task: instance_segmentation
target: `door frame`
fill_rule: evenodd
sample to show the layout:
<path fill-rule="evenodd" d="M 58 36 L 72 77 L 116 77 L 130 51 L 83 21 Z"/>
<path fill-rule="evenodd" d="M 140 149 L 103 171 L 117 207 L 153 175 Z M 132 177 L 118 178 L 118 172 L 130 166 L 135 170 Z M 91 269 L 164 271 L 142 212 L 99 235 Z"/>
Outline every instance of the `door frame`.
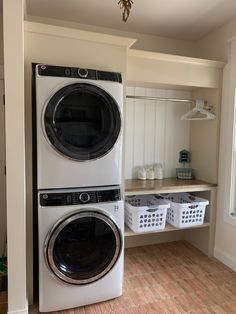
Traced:
<path fill-rule="evenodd" d="M 5 172 L 6 160 L 5 134 L 5 117 L 4 94 L 4 90 L 3 69 L 3 65 L 0 65 L 0 257 L 1 257 L 3 253 L 7 254 L 6 249 L 6 245 L 4 249 L 4 247 L 6 239 L 7 224 L 6 209 L 6 176 Z M 2 251 L 5 249 L 5 252 Z"/>

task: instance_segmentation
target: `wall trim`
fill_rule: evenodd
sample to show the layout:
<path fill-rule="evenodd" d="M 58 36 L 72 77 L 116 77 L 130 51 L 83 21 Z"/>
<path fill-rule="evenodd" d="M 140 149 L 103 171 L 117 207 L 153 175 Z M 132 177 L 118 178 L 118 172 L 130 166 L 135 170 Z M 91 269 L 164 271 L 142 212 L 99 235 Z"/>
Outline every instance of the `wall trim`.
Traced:
<path fill-rule="evenodd" d="M 4 79 L 4 65 L 0 64 L 0 79 Z"/>
<path fill-rule="evenodd" d="M 134 49 L 132 48 L 128 50 L 128 56 L 139 58 L 150 59 L 157 60 L 161 61 L 174 62 L 185 64 L 189 64 L 201 66 L 212 67 L 221 69 L 225 66 L 225 62 L 213 60 L 197 58 L 182 56 L 171 54 L 162 53 L 149 51 Z"/>
<path fill-rule="evenodd" d="M 68 38 L 89 41 L 96 42 L 113 45 L 120 46 L 124 46 L 128 48 L 132 46 L 136 41 L 136 39 L 106 34 L 87 31 L 76 29 L 71 28 L 52 25 L 34 22 L 26 21 L 24 23 L 24 30 L 27 32 L 37 33 L 51 36 L 55 36 Z"/>
<path fill-rule="evenodd" d="M 24 4 L 23 0 L 3 0 L 3 16 L 4 64 L 5 100 L 6 104 L 5 109 L 5 122 L 6 162 L 7 212 L 7 246 L 8 268 L 8 311 L 11 313 L 28 313 L 27 287 L 26 240 L 26 189 L 25 184 L 26 180 L 25 163 L 25 127 L 24 66 L 24 29 L 23 24 L 24 18 L 23 16 Z"/>
<path fill-rule="evenodd" d="M 9 311 L 6 313 L 11 314 L 28 314 L 28 308 L 27 307 L 24 309 L 13 311 Z"/>
<path fill-rule="evenodd" d="M 219 249 L 220 248 L 215 248 L 214 251 L 214 257 L 233 270 L 236 271 L 236 258 L 235 258 L 231 256 L 225 252 Z"/>

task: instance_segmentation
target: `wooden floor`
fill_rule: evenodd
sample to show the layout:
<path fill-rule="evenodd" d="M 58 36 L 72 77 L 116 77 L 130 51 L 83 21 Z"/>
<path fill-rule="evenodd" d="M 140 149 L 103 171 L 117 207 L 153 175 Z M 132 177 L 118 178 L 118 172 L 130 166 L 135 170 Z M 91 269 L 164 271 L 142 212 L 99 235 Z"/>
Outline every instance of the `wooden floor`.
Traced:
<path fill-rule="evenodd" d="M 125 260 L 125 268 L 124 291 L 123 296 L 119 298 L 105 302 L 66 311 L 56 312 L 62 314 L 104 314 L 109 313 L 124 314 L 181 313 L 236 313 L 236 273 L 214 259 L 209 259 L 199 251 L 186 242 L 181 241 L 142 247 L 126 249 Z M 39 313 L 36 305 L 30 308 L 30 313 Z"/>
<path fill-rule="evenodd" d="M 7 313 L 7 293 L 5 290 L 4 292 L 0 292 L 0 314 L 4 314 Z"/>

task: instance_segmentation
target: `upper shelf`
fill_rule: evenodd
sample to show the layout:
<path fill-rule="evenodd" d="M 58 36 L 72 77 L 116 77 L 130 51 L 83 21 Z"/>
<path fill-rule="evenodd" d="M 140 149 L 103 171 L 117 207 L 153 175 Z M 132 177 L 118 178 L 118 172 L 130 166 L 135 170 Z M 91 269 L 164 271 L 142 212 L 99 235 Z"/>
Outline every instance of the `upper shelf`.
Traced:
<path fill-rule="evenodd" d="M 194 88 L 198 87 L 209 88 L 218 88 L 221 83 L 222 68 L 226 65 L 222 62 L 217 61 L 194 58 L 173 55 L 130 49 L 128 50 L 127 79 L 128 83 L 136 84 L 137 85 L 144 84 L 157 85 L 164 84 L 178 86 L 184 86 Z"/>
<path fill-rule="evenodd" d="M 138 195 L 143 194 L 164 193 L 187 192 L 204 191 L 208 191 L 213 189 L 218 185 L 198 180 L 181 180 L 174 178 L 169 178 L 161 180 L 143 180 L 145 181 L 135 179 L 131 179 L 125 180 L 125 195 Z"/>

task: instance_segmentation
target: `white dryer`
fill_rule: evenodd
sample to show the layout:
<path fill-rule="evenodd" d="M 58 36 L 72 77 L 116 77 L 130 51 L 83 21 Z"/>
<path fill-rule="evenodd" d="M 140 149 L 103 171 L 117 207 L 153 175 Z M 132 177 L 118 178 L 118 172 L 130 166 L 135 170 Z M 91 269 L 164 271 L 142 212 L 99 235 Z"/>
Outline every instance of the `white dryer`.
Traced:
<path fill-rule="evenodd" d="M 121 181 L 122 108 L 123 104 L 123 87 L 120 73 L 107 72 L 87 69 L 54 66 L 39 64 L 35 66 L 35 75 L 37 138 L 37 183 L 38 189 L 43 189 L 99 186 L 120 185 Z"/>
<path fill-rule="evenodd" d="M 40 312 L 54 311 L 77 307 L 118 297 L 122 294 L 123 274 L 123 250 L 124 216 L 123 203 L 120 199 L 120 191 L 118 186 L 110 188 L 70 190 L 50 190 L 40 191 L 38 195 L 39 202 L 38 213 L 39 255 L 39 308 Z"/>

